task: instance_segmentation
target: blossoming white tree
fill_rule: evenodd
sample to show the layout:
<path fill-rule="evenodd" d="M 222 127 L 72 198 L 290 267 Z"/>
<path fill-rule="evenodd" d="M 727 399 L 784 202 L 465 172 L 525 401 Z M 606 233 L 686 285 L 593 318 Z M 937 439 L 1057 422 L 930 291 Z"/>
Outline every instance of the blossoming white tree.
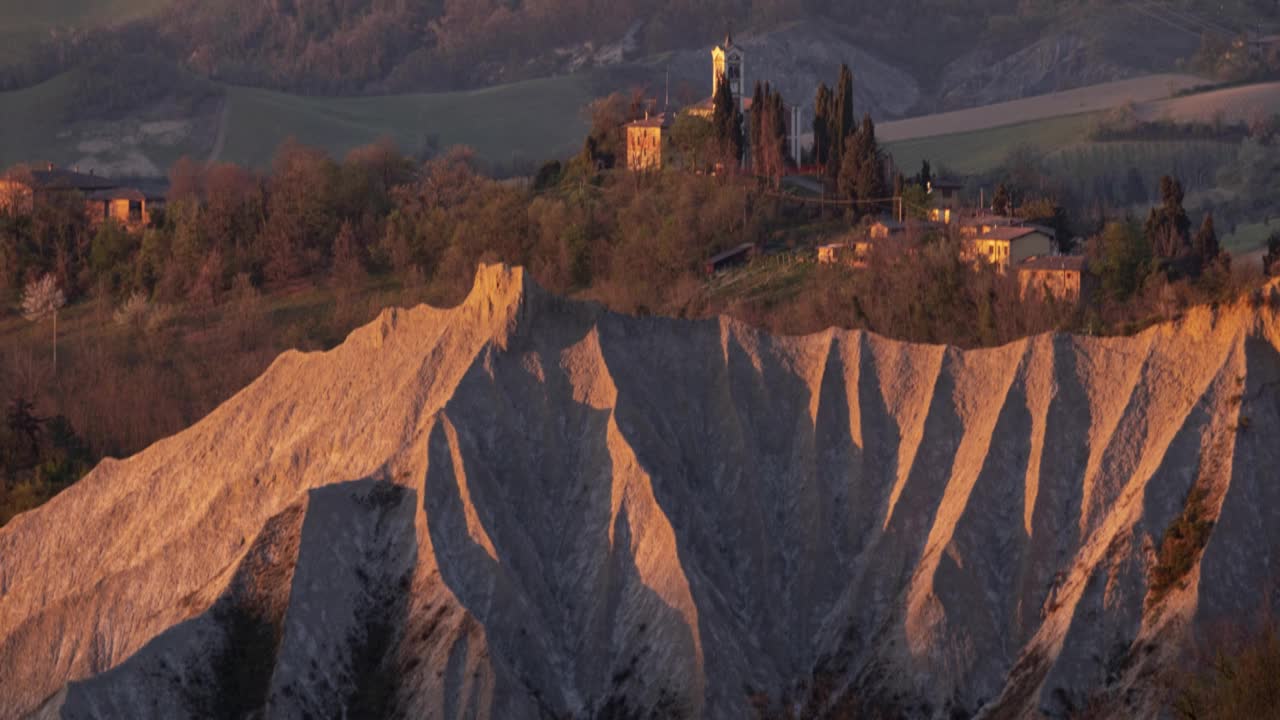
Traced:
<path fill-rule="evenodd" d="M 66 303 L 65 295 L 58 286 L 56 280 L 52 274 L 47 274 L 27 284 L 22 298 L 22 309 L 25 318 L 33 322 L 38 322 L 51 315 L 53 319 L 53 369 L 56 376 L 57 342 L 57 313 Z"/>

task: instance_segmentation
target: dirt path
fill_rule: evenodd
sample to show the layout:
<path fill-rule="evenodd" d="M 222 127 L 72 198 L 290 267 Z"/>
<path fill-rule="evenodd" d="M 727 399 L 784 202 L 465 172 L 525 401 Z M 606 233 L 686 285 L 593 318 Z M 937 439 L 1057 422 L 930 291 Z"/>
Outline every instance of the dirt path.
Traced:
<path fill-rule="evenodd" d="M 217 132 L 214 143 L 207 160 L 207 164 L 213 164 L 218 162 L 224 149 L 227 135 L 230 118 L 231 104 L 231 99 L 229 93 L 223 97 L 217 123 L 218 125 Z"/>

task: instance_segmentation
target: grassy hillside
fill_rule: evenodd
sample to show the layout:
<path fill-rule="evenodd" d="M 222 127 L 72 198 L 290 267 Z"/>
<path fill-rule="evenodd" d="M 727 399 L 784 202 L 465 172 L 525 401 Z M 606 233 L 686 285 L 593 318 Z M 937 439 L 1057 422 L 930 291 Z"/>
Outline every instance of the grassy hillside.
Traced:
<path fill-rule="evenodd" d="M 149 16 L 168 5 L 171 0 L 43 0 L 37 3 L 26 0 L 0 0 L 0 64 L 20 60 L 32 43 L 53 29 L 72 27 L 81 28 L 113 25 Z"/>
<path fill-rule="evenodd" d="M 96 169 L 112 174 L 127 175 L 163 173 L 175 160 L 185 154 L 200 156 L 209 150 L 213 118 L 189 118 L 176 111 L 173 118 L 162 114 L 116 121 L 69 120 L 74 103 L 80 102 L 81 75 L 78 71 L 65 74 L 31 88 L 0 94 L 0 168 L 22 162 L 51 161 L 61 165 Z"/>
<path fill-rule="evenodd" d="M 564 76 L 505 85 L 473 91 L 360 98 L 314 98 L 248 88 L 229 87 L 226 138 L 218 159 L 261 167 L 283 140 L 290 136 L 339 156 L 348 149 L 388 136 L 403 150 L 417 153 L 432 144 L 442 147 L 461 144 L 473 147 L 483 159 L 500 166 L 510 166 L 514 162 L 535 163 L 577 151 L 588 129 L 583 111 L 591 96 L 586 80 L 579 76 Z"/>
<path fill-rule="evenodd" d="M 1015 149 L 1025 146 L 1035 147 L 1041 155 L 1086 141 L 1096 118 L 1094 114 L 1081 114 L 1047 119 L 975 131 L 892 142 L 886 144 L 899 168 L 912 172 L 919 168 L 923 160 L 928 160 L 933 166 L 964 174 L 977 174 L 991 171 L 1003 163 Z"/>
<path fill-rule="evenodd" d="M 225 108 L 210 106 L 204 118 L 167 117 L 161 107 L 154 117 L 107 122 L 63 122 L 73 104 L 79 102 L 78 73 L 69 73 L 31 88 L 0 95 L 0 168 L 21 162 L 45 161 L 96 168 L 117 174 L 145 174 L 165 171 L 180 155 L 206 158 L 216 150 L 216 159 L 257 167 L 266 166 L 281 142 L 290 136 L 341 157 L 348 149 L 390 136 L 403 151 L 416 153 L 433 144 L 441 148 L 461 143 L 473 147 L 482 159 L 498 168 L 533 164 L 577 151 L 588 129 L 583 111 L 592 94 L 583 76 L 542 79 L 475 91 L 366 98 L 313 98 L 240 87 L 225 87 Z"/>
<path fill-rule="evenodd" d="M 41 30 L 49 28 L 71 26 L 82 27 L 98 25 L 109 25 L 147 16 L 168 5 L 170 0 L 43 0 L 34 3 L 27 0 L 0 0 L 0 26 L 8 30 Z"/>
<path fill-rule="evenodd" d="M 1175 94 L 1207 83 L 1206 79 L 1191 75 L 1158 74 L 1099 84 L 974 108 L 930 115 L 883 123 L 878 129 L 878 135 L 884 140 L 893 141 L 969 132 L 1066 116 L 1108 110 L 1129 103 L 1148 103 L 1169 98 Z"/>
<path fill-rule="evenodd" d="M 1145 121 L 1173 120 L 1179 122 L 1212 123 L 1218 121 L 1229 123 L 1250 122 L 1260 117 L 1264 118 L 1280 112 L 1280 83 L 1272 82 L 1232 87 L 1145 104 L 1138 109 L 1138 116 Z"/>

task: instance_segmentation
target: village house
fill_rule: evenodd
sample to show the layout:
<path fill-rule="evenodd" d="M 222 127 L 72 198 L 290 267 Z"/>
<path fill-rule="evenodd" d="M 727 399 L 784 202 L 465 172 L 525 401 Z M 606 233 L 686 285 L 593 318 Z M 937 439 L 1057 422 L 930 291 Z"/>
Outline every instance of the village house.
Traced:
<path fill-rule="evenodd" d="M 974 262 L 981 260 L 994 264 L 1003 273 L 1025 260 L 1034 256 L 1047 256 L 1053 252 L 1053 239 L 1050 233 L 1044 229 L 1032 226 L 1020 227 L 993 227 L 966 240 L 963 251 L 965 259 Z"/>
<path fill-rule="evenodd" d="M 860 269 L 866 268 L 873 248 L 873 243 L 869 240 L 851 240 L 825 244 L 817 247 L 817 259 L 820 264 L 839 264 Z"/>
<path fill-rule="evenodd" d="M 140 230 L 150 224 L 154 212 L 163 209 L 165 202 L 164 195 L 157 192 L 147 192 L 133 187 L 121 187 L 92 192 L 86 196 L 86 206 L 90 221 L 95 226 L 110 219 L 132 231 Z"/>
<path fill-rule="evenodd" d="M 1038 256 L 1027 259 L 1017 267 L 1021 298 L 1025 300 L 1033 296 L 1046 297 L 1069 303 L 1076 303 L 1088 298 L 1092 290 L 1091 276 L 1088 271 L 1087 260 L 1082 256 L 1054 256 L 1042 257 Z"/>
<path fill-rule="evenodd" d="M 38 206 L 65 198 L 76 198 L 84 202 L 86 217 L 94 227 L 110 218 L 131 230 L 138 230 L 150 223 L 153 212 L 163 207 L 165 193 L 125 186 L 115 179 L 59 168 L 49 164 L 38 170 L 15 170 L 0 179 L 0 211 L 17 215 L 30 215 Z"/>
<path fill-rule="evenodd" d="M 894 220 L 890 220 L 880 219 L 871 224 L 868 231 L 869 237 L 874 240 L 881 240 L 905 234 L 909 228 L 905 223 Z"/>
<path fill-rule="evenodd" d="M 42 169 L 12 171 L 0 180 L 0 211 L 18 215 L 29 215 L 38 206 L 60 196 L 76 193 L 86 196 L 92 193 L 117 187 L 117 183 L 109 178 L 62 169 L 49 164 Z"/>
<path fill-rule="evenodd" d="M 950 224 L 958 212 L 961 206 L 961 192 L 964 184 L 951 180 L 937 179 L 930 181 L 927 190 L 932 202 L 933 206 L 930 210 L 930 220 L 937 223 Z"/>

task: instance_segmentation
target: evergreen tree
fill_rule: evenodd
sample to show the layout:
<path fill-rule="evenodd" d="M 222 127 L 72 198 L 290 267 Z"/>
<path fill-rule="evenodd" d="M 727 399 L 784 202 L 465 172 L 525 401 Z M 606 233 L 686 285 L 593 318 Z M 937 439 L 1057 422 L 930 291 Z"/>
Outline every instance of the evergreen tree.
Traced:
<path fill-rule="evenodd" d="M 1180 181 L 1170 176 L 1164 176 L 1161 180 L 1160 185 L 1162 202 L 1160 207 L 1152 209 L 1145 227 L 1145 233 L 1157 258 L 1167 261 L 1173 261 L 1186 256 L 1190 250 L 1190 222 L 1183 207 L 1184 194 Z"/>
<path fill-rule="evenodd" d="M 994 214 L 1004 216 L 1010 215 L 1012 211 L 1012 203 L 1009 191 L 1005 183 L 1001 182 L 997 186 L 992 199 L 991 209 Z"/>
<path fill-rule="evenodd" d="M 725 164 L 727 170 L 741 162 L 743 151 L 742 114 L 732 95 L 727 78 L 722 75 L 713 102 L 713 126 L 721 159 Z"/>
<path fill-rule="evenodd" d="M 862 124 L 855 136 L 858 157 L 857 168 L 857 177 L 855 183 L 858 198 L 864 203 L 860 208 L 865 214 L 875 211 L 870 202 L 885 197 L 884 163 L 876 138 L 874 124 L 868 112 L 863 118 Z"/>
<path fill-rule="evenodd" d="M 813 121 L 814 147 L 814 161 L 820 168 L 825 168 L 829 159 L 831 146 L 830 121 L 831 108 L 833 101 L 832 93 L 825 83 L 820 83 L 815 100 L 815 112 Z"/>
<path fill-rule="evenodd" d="M 1201 227 L 1194 237 L 1192 245 L 1193 255 L 1198 266 L 1195 270 L 1202 272 L 1209 267 L 1218 259 L 1220 252 L 1220 244 L 1215 230 L 1212 212 L 1206 215 Z"/>
<path fill-rule="evenodd" d="M 1263 269 L 1265 274 L 1269 276 L 1280 276 L 1280 232 L 1270 234 L 1267 243 L 1267 252 L 1263 259 Z"/>
<path fill-rule="evenodd" d="M 774 92 L 769 101 L 769 108 L 772 119 L 773 144 L 775 151 L 772 159 L 774 164 L 773 173 L 775 180 L 780 182 L 781 178 L 786 172 L 788 163 L 787 120 L 786 105 L 780 92 Z"/>
<path fill-rule="evenodd" d="M 919 187 L 928 190 L 933 178 L 930 164 L 927 160 L 923 160 L 921 171 L 917 178 Z"/>
<path fill-rule="evenodd" d="M 845 139 L 844 146 L 840 154 L 841 166 L 836 177 L 839 195 L 855 202 L 859 200 L 858 181 L 860 174 L 860 162 L 858 139 L 855 135 Z M 855 203 L 853 212 L 854 216 L 858 216 L 860 209 Z"/>
<path fill-rule="evenodd" d="M 763 138 L 763 127 L 766 113 L 762 112 L 765 107 L 765 102 L 768 95 L 767 86 L 763 86 L 757 80 L 754 90 L 749 125 L 752 172 L 758 175 L 765 172 L 765 164 Z"/>
<path fill-rule="evenodd" d="M 848 66 L 842 63 L 830 119 L 831 153 L 828 166 L 828 175 L 835 177 L 844 172 L 843 153 L 848 140 L 856 131 L 856 126 L 853 111 L 853 78 Z"/>

